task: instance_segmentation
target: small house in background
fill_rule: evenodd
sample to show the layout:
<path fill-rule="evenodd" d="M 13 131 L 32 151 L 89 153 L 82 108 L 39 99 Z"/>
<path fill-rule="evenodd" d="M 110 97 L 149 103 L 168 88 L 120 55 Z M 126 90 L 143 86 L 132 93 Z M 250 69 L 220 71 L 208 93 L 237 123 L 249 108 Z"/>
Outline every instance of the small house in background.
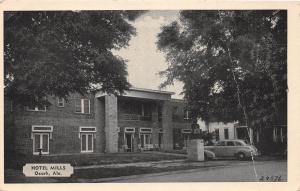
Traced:
<path fill-rule="evenodd" d="M 258 127 L 246 128 L 248 127 L 237 122 L 231 122 L 227 123 L 219 122 L 211 122 L 207 123 L 200 119 L 198 123 L 202 131 L 207 131 L 214 134 L 213 142 L 214 141 L 233 139 L 244 139 L 247 143 L 254 144 L 263 154 L 278 153 L 282 153 L 286 149 L 287 139 L 287 125 L 274 125 L 270 126 Z"/>

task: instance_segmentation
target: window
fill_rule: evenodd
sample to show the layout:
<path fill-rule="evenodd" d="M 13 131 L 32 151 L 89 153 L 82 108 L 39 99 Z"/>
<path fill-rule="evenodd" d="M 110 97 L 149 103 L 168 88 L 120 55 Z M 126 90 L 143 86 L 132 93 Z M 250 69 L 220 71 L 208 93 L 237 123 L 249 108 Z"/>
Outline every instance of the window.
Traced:
<path fill-rule="evenodd" d="M 96 132 L 96 127 L 80 127 L 80 132 Z"/>
<path fill-rule="evenodd" d="M 34 151 L 33 149 L 33 154 L 39 154 L 41 149 L 41 153 L 44 154 L 49 154 L 49 133 L 34 133 L 33 141 Z"/>
<path fill-rule="evenodd" d="M 151 134 L 142 134 L 140 135 L 141 141 L 141 146 L 142 148 L 146 148 L 149 147 L 149 146 L 152 142 L 151 138 Z"/>
<path fill-rule="evenodd" d="M 46 110 L 46 105 L 41 104 L 37 104 L 32 101 L 29 105 L 25 107 L 25 110 L 30 111 L 41 111 L 45 112 Z M 43 97 L 42 101 L 41 99 L 40 101 L 45 102 L 47 102 L 47 97 Z"/>
<path fill-rule="evenodd" d="M 184 109 L 184 119 L 187 120 L 189 119 L 189 111 L 186 109 Z"/>
<path fill-rule="evenodd" d="M 159 104 L 157 110 L 158 108 L 158 121 L 162 121 L 162 106 L 160 105 Z"/>
<path fill-rule="evenodd" d="M 140 134 L 141 146 L 142 148 L 148 150 L 146 149 L 150 149 L 152 142 L 151 133 L 152 135 L 152 129 L 150 128 L 140 128 Z"/>
<path fill-rule="evenodd" d="M 152 133 L 152 129 L 150 128 L 140 128 L 140 133 Z"/>
<path fill-rule="evenodd" d="M 57 106 L 60 107 L 64 107 L 65 102 L 64 98 L 58 98 L 57 101 Z"/>
<path fill-rule="evenodd" d="M 90 100 L 88 99 L 76 99 L 75 102 L 75 112 L 78 113 L 86 114 L 90 114 Z"/>
<path fill-rule="evenodd" d="M 126 134 L 127 133 L 135 133 L 135 128 L 127 127 L 125 129 Z"/>
<path fill-rule="evenodd" d="M 41 111 L 45 112 L 46 110 L 46 106 L 27 106 L 26 109 L 28 111 Z"/>
<path fill-rule="evenodd" d="M 91 133 L 82 133 L 81 136 L 81 152 L 93 152 L 93 136 L 95 136 Z"/>
<path fill-rule="evenodd" d="M 150 149 L 152 142 L 152 129 L 150 128 L 140 128 L 140 138 L 141 148 L 146 149 Z"/>
<path fill-rule="evenodd" d="M 96 131 L 96 127 L 79 127 L 79 132 L 81 143 L 81 152 L 93 152 L 94 146 L 94 141 Z"/>
<path fill-rule="evenodd" d="M 234 142 L 230 141 L 228 141 L 227 144 L 227 146 L 234 146 Z"/>
<path fill-rule="evenodd" d="M 151 121 L 152 115 L 151 105 L 149 104 L 143 103 L 139 106 L 141 106 L 141 111 L 139 119 L 140 117 L 140 120 L 147 121 Z"/>
<path fill-rule="evenodd" d="M 146 104 L 143 103 L 141 106 L 141 115 L 144 116 L 151 116 L 152 115 L 151 106 L 152 105 Z"/>
<path fill-rule="evenodd" d="M 217 143 L 217 146 L 225 146 L 225 142 L 223 141 L 221 141 Z"/>
<path fill-rule="evenodd" d="M 41 154 L 49 154 L 49 139 L 51 139 L 52 138 L 53 126 L 34 125 L 32 127 L 32 136 L 31 134 L 33 141 L 33 154 L 36 155 L 40 154 L 41 151 Z"/>
<path fill-rule="evenodd" d="M 224 129 L 224 139 L 229 139 L 229 130 L 228 129 Z"/>
<path fill-rule="evenodd" d="M 236 141 L 235 144 L 235 146 L 245 146 L 240 142 Z"/>
<path fill-rule="evenodd" d="M 53 126 L 41 126 L 33 125 L 32 128 L 32 132 L 50 132 L 48 133 L 53 132 Z"/>

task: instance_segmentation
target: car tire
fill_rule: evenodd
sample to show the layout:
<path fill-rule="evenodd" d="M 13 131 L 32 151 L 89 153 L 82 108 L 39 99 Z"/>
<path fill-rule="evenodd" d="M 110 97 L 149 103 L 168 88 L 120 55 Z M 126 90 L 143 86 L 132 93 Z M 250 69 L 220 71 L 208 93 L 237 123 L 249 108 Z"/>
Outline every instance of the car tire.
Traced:
<path fill-rule="evenodd" d="M 236 154 L 237 158 L 240 160 L 245 160 L 246 159 L 246 155 L 242 152 L 240 152 Z"/>

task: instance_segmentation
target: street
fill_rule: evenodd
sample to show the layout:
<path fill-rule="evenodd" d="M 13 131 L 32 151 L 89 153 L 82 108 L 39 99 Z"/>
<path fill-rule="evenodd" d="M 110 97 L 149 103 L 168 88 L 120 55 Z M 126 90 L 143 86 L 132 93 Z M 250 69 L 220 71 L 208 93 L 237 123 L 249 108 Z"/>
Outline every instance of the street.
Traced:
<path fill-rule="evenodd" d="M 167 174 L 157 175 L 142 175 L 134 177 L 124 177 L 124 179 L 119 179 L 113 182 L 129 182 L 133 183 L 140 182 L 232 182 L 242 182 L 247 181 L 247 182 L 263 180 L 264 181 L 287 181 L 287 161 L 261 161 L 255 162 L 255 168 L 257 172 L 257 178 L 255 175 L 253 166 L 252 161 L 245 161 L 244 163 L 232 164 L 228 166 L 222 167 L 215 167 L 203 169 L 196 169 L 183 171 L 171 172 Z"/>

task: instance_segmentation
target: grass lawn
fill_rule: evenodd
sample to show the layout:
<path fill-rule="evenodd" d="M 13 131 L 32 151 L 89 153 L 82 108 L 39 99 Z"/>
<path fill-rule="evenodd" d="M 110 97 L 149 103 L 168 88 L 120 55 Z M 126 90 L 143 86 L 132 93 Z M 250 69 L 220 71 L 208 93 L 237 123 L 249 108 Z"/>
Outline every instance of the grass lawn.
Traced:
<path fill-rule="evenodd" d="M 28 157 L 20 156 L 16 158 L 18 159 L 6 161 L 5 165 L 7 168 L 22 169 L 23 165 L 27 163 L 69 163 L 73 166 L 79 166 L 98 165 L 107 164 L 126 163 L 139 162 L 156 161 L 165 160 L 184 159 L 187 157 L 183 156 L 177 156 L 164 154 L 147 152 L 148 153 L 125 153 L 89 154 L 68 155 L 58 156 L 41 156 L 43 157 L 36 156 Z"/>
<path fill-rule="evenodd" d="M 46 182 L 53 183 L 64 183 L 89 182 L 93 182 L 93 179 L 97 179 L 106 178 L 126 176 L 134 175 L 138 175 L 154 173 L 173 171 L 182 170 L 195 169 L 204 168 L 196 165 L 180 165 L 178 166 L 169 166 L 161 168 L 155 167 L 147 167 L 129 166 L 117 168 L 102 168 L 82 169 L 78 169 L 74 170 L 74 174 L 70 177 L 64 178 L 57 178 L 53 177 L 49 178 L 45 177 L 45 178 L 39 177 L 41 178 L 34 178 L 32 177 L 28 178 L 24 176 L 20 171 L 18 175 L 11 177 L 12 176 L 5 177 L 5 183 L 48 183 Z"/>
<path fill-rule="evenodd" d="M 187 154 L 187 150 L 171 150 L 170 151 L 166 151 L 164 152 L 169 153 L 182 154 Z"/>

